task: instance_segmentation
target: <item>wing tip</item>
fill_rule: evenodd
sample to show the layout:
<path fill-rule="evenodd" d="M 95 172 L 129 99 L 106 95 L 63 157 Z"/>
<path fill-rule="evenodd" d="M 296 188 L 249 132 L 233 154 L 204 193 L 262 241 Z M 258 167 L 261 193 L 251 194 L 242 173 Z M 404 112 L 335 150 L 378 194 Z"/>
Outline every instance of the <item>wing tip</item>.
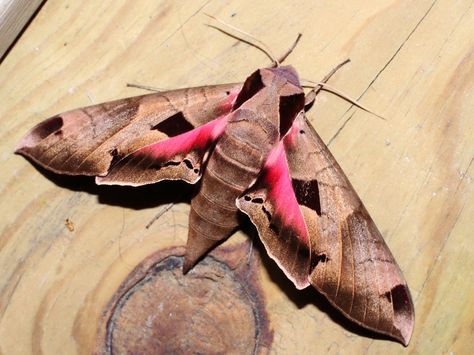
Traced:
<path fill-rule="evenodd" d="M 356 319 L 338 305 L 333 298 L 329 295 L 315 283 L 310 283 L 316 290 L 318 292 L 325 297 L 330 304 L 338 311 L 342 313 L 346 318 L 358 325 L 376 334 L 380 334 L 396 341 L 407 347 L 411 339 L 414 328 L 415 319 L 414 314 L 414 308 L 408 288 L 406 284 L 402 284 L 395 286 L 392 290 L 393 305 L 394 309 L 392 327 L 391 331 L 379 329 L 359 319 Z"/>
<path fill-rule="evenodd" d="M 45 120 L 39 123 L 28 131 L 28 132 L 22 139 L 16 148 L 15 151 L 21 150 L 29 147 L 33 147 L 52 134 L 60 134 L 62 128 L 64 124 L 64 120 L 60 115 L 56 115 Z"/>
<path fill-rule="evenodd" d="M 406 347 L 408 346 L 412 336 L 414 323 L 405 328 L 399 329 L 400 331 L 400 336 L 395 338 L 398 340 Z"/>
<path fill-rule="evenodd" d="M 30 157 L 28 153 L 27 154 L 26 146 L 23 141 L 23 138 L 14 149 L 14 154 L 17 154 L 26 157 Z"/>
<path fill-rule="evenodd" d="M 392 288 L 391 292 L 394 312 L 394 327 L 398 334 L 393 334 L 394 337 L 401 342 L 404 346 L 408 346 L 414 329 L 415 317 L 414 306 L 407 284 L 401 284 Z"/>
<path fill-rule="evenodd" d="M 269 256 L 278 266 L 283 272 L 286 276 L 294 285 L 298 290 L 302 290 L 310 286 L 310 283 L 308 279 L 306 273 L 306 277 L 298 278 L 293 276 L 282 263 L 280 263 L 278 258 L 271 253 L 270 254 L 269 249 L 266 249 Z"/>

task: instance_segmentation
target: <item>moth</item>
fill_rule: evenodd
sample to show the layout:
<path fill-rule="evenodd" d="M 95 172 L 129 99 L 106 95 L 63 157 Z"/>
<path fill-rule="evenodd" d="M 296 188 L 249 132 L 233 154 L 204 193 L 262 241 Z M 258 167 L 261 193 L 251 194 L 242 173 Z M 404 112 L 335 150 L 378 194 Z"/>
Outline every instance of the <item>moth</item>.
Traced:
<path fill-rule="evenodd" d="M 277 66 L 257 70 L 242 83 L 197 87 L 154 93 L 72 110 L 47 119 L 31 129 L 21 141 L 16 151 L 45 168 L 59 174 L 95 176 L 96 183 L 137 186 L 168 180 L 180 180 L 196 185 L 197 193 L 192 197 L 184 272 L 188 272 L 197 261 L 239 227 L 239 214 L 244 212 L 255 226 L 267 252 L 299 290 L 313 285 L 333 306 L 354 322 L 373 331 L 390 336 L 407 345 L 412 333 L 414 322 L 414 310 L 409 290 L 400 269 L 369 214 L 336 160 L 306 118 L 305 113 L 314 101 L 314 91 L 306 96 L 296 70 L 291 66 Z"/>

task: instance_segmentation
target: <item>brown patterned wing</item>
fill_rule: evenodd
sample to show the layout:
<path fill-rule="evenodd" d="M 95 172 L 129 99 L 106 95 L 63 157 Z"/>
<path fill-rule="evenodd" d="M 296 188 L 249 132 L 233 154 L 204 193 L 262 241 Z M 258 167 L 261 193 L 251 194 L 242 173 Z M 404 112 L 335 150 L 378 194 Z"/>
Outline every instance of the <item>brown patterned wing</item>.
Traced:
<path fill-rule="evenodd" d="M 311 245 L 311 261 L 309 282 L 337 308 L 350 319 L 364 327 L 390 336 L 407 345 L 410 339 L 414 325 L 414 308 L 408 287 L 399 267 L 370 216 L 342 170 L 324 143 L 302 114 L 295 121 L 291 131 L 285 138 L 285 145 L 289 168 L 294 189 L 307 226 Z"/>
<path fill-rule="evenodd" d="M 270 153 L 260 175 L 257 180 L 236 202 L 237 206 L 243 213 L 247 214 L 252 222 L 256 227 L 260 238 L 269 256 L 275 261 L 285 274 L 295 285 L 298 289 L 302 289 L 310 285 L 308 278 L 310 263 L 310 244 L 309 237 L 301 211 L 292 188 L 289 172 L 282 140 Z"/>
<path fill-rule="evenodd" d="M 112 166 L 142 148 L 189 132 L 229 113 L 242 84 L 228 84 L 184 89 L 127 98 L 66 112 L 48 119 L 31 129 L 18 145 L 16 152 L 28 157 L 40 165 L 57 173 L 77 175 L 106 176 Z M 187 152 L 182 152 L 176 156 L 167 156 L 168 160 L 153 161 L 153 164 L 145 164 L 147 159 L 128 159 L 120 164 L 120 169 L 115 170 L 116 183 L 138 185 L 170 178 L 181 179 L 190 182 L 196 182 L 195 169 L 199 170 L 204 150 L 198 152 L 191 149 Z M 104 183 L 115 183 L 110 177 L 107 181 L 98 181 Z"/>

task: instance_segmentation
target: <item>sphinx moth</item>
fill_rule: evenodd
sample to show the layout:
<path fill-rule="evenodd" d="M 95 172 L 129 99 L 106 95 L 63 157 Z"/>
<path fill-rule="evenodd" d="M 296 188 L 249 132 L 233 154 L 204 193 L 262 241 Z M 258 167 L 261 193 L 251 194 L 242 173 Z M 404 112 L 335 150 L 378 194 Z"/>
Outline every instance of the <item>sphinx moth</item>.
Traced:
<path fill-rule="evenodd" d="M 232 234 L 239 226 L 238 213 L 245 213 L 255 226 L 268 253 L 299 290 L 312 285 L 349 319 L 368 329 L 390 336 L 407 345 L 413 329 L 414 311 L 410 293 L 401 271 L 370 216 L 337 162 L 304 115 L 308 102 L 295 69 L 289 65 L 258 69 L 242 83 L 189 88 L 138 96 L 69 111 L 47 119 L 30 130 L 20 143 L 16 151 L 55 173 L 96 176 L 96 183 L 139 186 L 166 180 L 181 180 L 197 186 L 197 194 L 192 198 L 184 272 L 188 271 L 206 253 Z"/>

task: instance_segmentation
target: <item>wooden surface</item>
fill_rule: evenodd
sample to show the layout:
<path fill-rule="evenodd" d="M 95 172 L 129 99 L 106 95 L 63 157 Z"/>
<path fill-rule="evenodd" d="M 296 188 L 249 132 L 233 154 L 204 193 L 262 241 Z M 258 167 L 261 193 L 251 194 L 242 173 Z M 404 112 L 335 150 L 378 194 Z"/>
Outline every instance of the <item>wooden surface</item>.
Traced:
<path fill-rule="evenodd" d="M 0 60 L 12 44 L 27 23 L 44 0 L 0 0 Z"/>
<path fill-rule="evenodd" d="M 371 337 L 345 321 L 312 290 L 295 291 L 267 257 L 259 270 L 273 336 L 273 354 L 366 353 L 464 354 L 472 347 L 474 314 L 474 249 L 472 245 L 474 222 L 473 162 L 474 158 L 474 8 L 471 1 L 300 1 L 298 6 L 289 1 L 71 1 L 48 0 L 0 67 L 0 142 L 1 146 L 0 203 L 0 354 L 57 353 L 89 353 L 94 347 L 98 321 L 103 309 L 129 271 L 156 250 L 186 243 L 188 204 L 176 203 L 148 228 L 144 228 L 154 216 L 175 199 L 172 185 L 139 189 L 97 188 L 88 179 L 67 179 L 43 174 L 12 151 L 27 129 L 45 118 L 68 109 L 142 93 L 125 85 L 128 81 L 167 89 L 217 83 L 241 81 L 256 68 L 269 64 L 262 53 L 205 25 L 211 21 L 202 14 L 210 13 L 258 37 L 277 53 L 285 52 L 299 31 L 304 37 L 288 60 L 305 79 L 318 80 L 347 56 L 353 60 L 330 83 L 387 118 L 386 122 L 353 107 L 329 93 L 322 94 L 309 116 L 352 182 L 378 226 L 407 278 L 415 303 L 416 321 L 414 334 L 408 349 L 394 342 Z M 240 233 L 234 240 L 246 237 Z"/>
<path fill-rule="evenodd" d="M 249 257 L 249 249 L 252 244 L 249 241 L 228 247 L 222 247 L 215 250 L 184 276 L 182 271 L 185 247 L 163 249 L 149 256 L 129 274 L 103 312 L 99 325 L 96 354 L 188 354 L 192 353 L 201 354 L 217 353 L 222 354 L 266 354 L 272 342 L 273 336 L 264 303 L 263 293 L 259 286 L 258 271 L 260 264 L 258 257 Z"/>

